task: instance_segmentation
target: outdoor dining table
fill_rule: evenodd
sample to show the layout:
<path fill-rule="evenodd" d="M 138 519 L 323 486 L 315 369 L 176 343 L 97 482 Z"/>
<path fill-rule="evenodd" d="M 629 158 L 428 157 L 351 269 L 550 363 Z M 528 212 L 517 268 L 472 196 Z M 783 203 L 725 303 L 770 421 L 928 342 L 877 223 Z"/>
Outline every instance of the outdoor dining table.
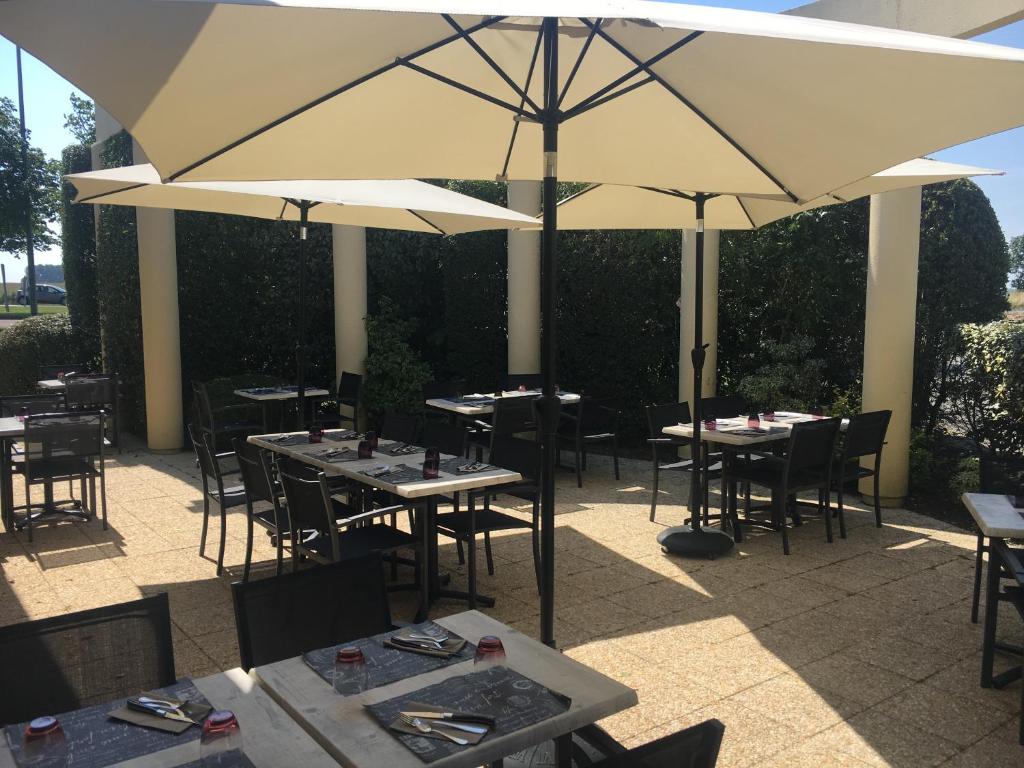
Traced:
<path fill-rule="evenodd" d="M 216 709 L 232 711 L 236 716 L 242 736 L 242 751 L 249 764 L 223 762 L 226 767 L 278 768 L 282 766 L 299 765 L 310 768 L 338 768 L 335 760 L 308 735 L 256 681 L 242 670 L 236 668 L 191 681 L 200 694 Z M 115 721 L 102 718 L 93 723 L 76 720 L 76 713 L 55 713 L 64 728 L 75 768 L 100 768 L 105 765 L 120 768 L 172 768 L 199 765 L 199 727 L 194 727 L 173 738 L 182 742 L 147 754 L 138 754 L 155 731 L 140 727 L 118 725 Z M 15 768 L 17 764 L 7 739 L 0 739 L 0 768 Z M 104 737 L 110 737 L 112 733 L 118 737 L 118 745 L 104 744 Z M 125 727 L 132 729 L 144 741 L 132 743 L 134 733 L 125 734 Z M 110 711 L 124 705 L 124 699 L 109 703 Z M 129 758 L 121 760 L 111 759 L 119 749 Z"/>
<path fill-rule="evenodd" d="M 259 403 L 261 410 L 262 425 L 264 430 L 269 430 L 267 415 L 268 405 L 273 402 L 280 402 L 297 399 L 298 395 L 298 387 L 294 385 L 287 386 L 255 387 L 233 390 L 236 396 Z M 305 389 L 305 398 L 325 398 L 331 396 L 331 392 L 323 388 L 312 387 Z"/>
<path fill-rule="evenodd" d="M 63 379 L 45 379 L 36 381 L 37 389 L 46 392 L 50 392 L 61 391 L 65 389 L 65 383 Z"/>
<path fill-rule="evenodd" d="M 982 654 L 981 687 L 1001 687 L 1021 677 L 1022 669 L 1018 665 L 998 675 L 993 675 L 994 657 L 995 651 L 1000 650 L 1020 657 L 1022 650 L 1020 646 L 997 642 L 996 637 L 1000 584 L 1002 575 L 1007 575 L 1015 581 L 1018 586 L 1024 586 L 1024 551 L 1009 547 L 1007 539 L 1024 539 L 1024 508 L 1015 508 L 1011 497 L 1003 494 L 985 493 L 963 493 L 962 500 L 978 527 L 980 535 L 988 539 L 989 561 L 987 570 Z"/>
<path fill-rule="evenodd" d="M 437 398 L 430 398 L 425 401 L 425 406 L 451 414 L 453 418 L 461 417 L 472 418 L 493 414 L 495 401 L 500 398 L 527 397 L 539 398 L 542 394 L 540 389 L 533 389 L 524 391 L 515 390 L 498 393 L 485 393 Z M 581 398 L 579 394 L 561 391 L 558 395 L 560 402 L 564 405 L 571 405 L 580 402 Z"/>
<path fill-rule="evenodd" d="M 367 486 L 387 492 L 400 499 L 421 503 L 421 510 L 425 513 L 424 532 L 428 574 L 427 604 L 441 598 L 464 600 L 473 608 L 476 602 L 489 606 L 495 605 L 492 597 L 476 594 L 472 581 L 468 592 L 442 588 L 438 564 L 438 537 L 436 521 L 439 496 L 449 496 L 458 491 L 484 488 L 522 481 L 522 476 L 517 472 L 497 467 L 465 474 L 445 472 L 442 468 L 437 479 L 417 479 L 410 481 L 391 482 L 386 475 L 375 477 L 365 474 L 366 470 L 377 467 L 405 465 L 421 469 L 426 450 L 422 447 L 415 453 L 391 456 L 382 451 L 386 444 L 382 442 L 371 458 L 333 462 L 322 453 L 329 448 L 357 450 L 360 441 L 358 437 L 344 440 L 332 439 L 332 435 L 347 434 L 352 430 L 325 430 L 322 443 L 301 442 L 290 445 L 275 441 L 287 435 L 301 437 L 307 434 L 302 432 L 250 436 L 247 441 L 259 447 L 303 462 L 319 469 L 329 476 L 340 476 Z M 441 454 L 441 460 L 459 458 Z"/>
<path fill-rule="evenodd" d="M 11 468 L 13 443 L 24 437 L 24 423 L 16 417 L 1 417 L 0 422 L 0 460 L 2 464 L 0 468 L 0 516 L 5 530 L 12 530 L 14 526 L 14 518 L 13 481 Z"/>
<path fill-rule="evenodd" d="M 569 700 L 566 710 L 507 733 L 491 733 L 475 745 L 453 750 L 451 754 L 428 764 L 440 768 L 474 768 L 555 739 L 559 767 L 571 765 L 570 741 L 572 732 L 637 704 L 637 692 L 498 621 L 474 610 L 438 619 L 436 624 L 474 644 L 487 634 L 500 638 L 507 655 L 505 667 Z M 437 683 L 455 682 L 476 670 L 472 658 L 377 687 L 356 695 L 340 696 L 301 656 L 254 668 L 250 673 L 311 736 L 341 764 L 350 768 L 423 768 L 426 764 L 368 712 L 365 707 L 412 694 Z"/>

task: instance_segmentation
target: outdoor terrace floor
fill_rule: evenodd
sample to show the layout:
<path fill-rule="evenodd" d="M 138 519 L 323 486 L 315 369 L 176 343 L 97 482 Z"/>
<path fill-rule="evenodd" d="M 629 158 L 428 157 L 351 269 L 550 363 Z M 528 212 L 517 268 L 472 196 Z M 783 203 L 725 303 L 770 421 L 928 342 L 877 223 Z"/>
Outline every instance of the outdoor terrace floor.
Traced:
<path fill-rule="evenodd" d="M 729 556 L 715 561 L 683 560 L 662 555 L 655 533 L 682 520 L 685 482 L 677 473 L 667 479 L 656 524 L 648 522 L 650 470 L 647 462 L 623 461 L 621 482 L 614 481 L 608 461 L 594 456 L 582 490 L 568 471 L 559 477 L 556 576 L 556 637 L 567 654 L 639 690 L 640 705 L 601 723 L 627 745 L 643 743 L 711 716 L 727 725 L 720 766 L 1021 766 L 1024 748 L 1017 745 L 1020 682 L 1000 691 L 979 688 L 981 628 L 968 622 L 975 536 L 904 510 L 885 510 L 882 530 L 865 509 L 848 512 L 849 539 L 826 544 L 822 522 L 812 518 L 792 533 L 792 556 L 784 557 L 778 534 L 754 533 Z M 178 675 L 196 677 L 239 665 L 229 584 L 239 576 L 244 555 L 244 512 L 228 515 L 227 574 L 216 578 L 213 561 L 198 556 L 202 501 L 193 454 L 156 455 L 130 450 L 108 462 L 109 532 L 98 521 L 39 529 L 31 546 L 24 535 L 0 534 L 0 625 L 128 600 L 165 590 L 170 596 Z M 537 636 L 538 607 L 528 531 L 494 537 L 495 577 L 487 576 L 480 556 L 480 590 L 499 599 L 490 615 Z M 442 538 L 441 560 L 457 583 L 465 581 L 452 545 Z M 412 596 L 401 592 L 392 597 L 395 618 L 411 618 Z M 1018 641 L 1023 633 L 1016 617 L 1005 614 L 1000 635 Z M 271 560 L 274 552 L 258 527 L 254 560 Z M 465 609 L 459 603 L 441 602 L 432 611 L 434 617 Z"/>

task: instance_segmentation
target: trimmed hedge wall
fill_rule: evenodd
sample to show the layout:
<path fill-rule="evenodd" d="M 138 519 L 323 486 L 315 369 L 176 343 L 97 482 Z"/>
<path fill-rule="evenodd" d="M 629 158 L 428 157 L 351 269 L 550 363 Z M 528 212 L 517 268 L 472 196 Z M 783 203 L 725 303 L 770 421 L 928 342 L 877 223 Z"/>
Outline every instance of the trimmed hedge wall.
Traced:
<path fill-rule="evenodd" d="M 60 361 L 78 362 L 81 354 L 77 346 L 77 338 L 68 315 L 60 314 L 47 314 L 25 318 L 10 328 L 0 331 L 0 359 L 3 363 L 0 367 L 0 393 L 7 395 L 35 393 L 40 364 L 49 364 Z"/>
<path fill-rule="evenodd" d="M 77 334 L 83 362 L 97 362 L 100 356 L 100 328 L 97 286 L 96 236 L 93 205 L 73 205 L 74 187 L 65 180 L 62 187 L 61 227 L 62 255 L 68 310 L 71 323 Z M 92 170 L 90 147 L 83 145 L 71 145 L 62 152 L 61 175 L 85 172 Z"/>

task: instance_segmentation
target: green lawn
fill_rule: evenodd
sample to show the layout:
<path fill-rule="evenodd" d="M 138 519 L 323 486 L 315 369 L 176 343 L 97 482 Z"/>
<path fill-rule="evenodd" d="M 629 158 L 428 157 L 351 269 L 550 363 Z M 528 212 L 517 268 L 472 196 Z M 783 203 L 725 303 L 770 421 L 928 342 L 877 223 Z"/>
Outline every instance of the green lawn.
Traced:
<path fill-rule="evenodd" d="M 19 283 L 12 283 L 8 282 L 6 285 L 9 303 L 9 311 L 3 304 L 3 294 L 0 290 L 0 319 L 19 318 L 28 315 L 29 311 L 27 306 L 24 307 L 19 305 L 15 302 L 15 297 L 20 285 Z M 46 304 L 38 304 L 39 314 L 66 314 L 67 310 L 66 306 Z M 64 288 L 64 283 L 53 283 L 57 285 Z"/>

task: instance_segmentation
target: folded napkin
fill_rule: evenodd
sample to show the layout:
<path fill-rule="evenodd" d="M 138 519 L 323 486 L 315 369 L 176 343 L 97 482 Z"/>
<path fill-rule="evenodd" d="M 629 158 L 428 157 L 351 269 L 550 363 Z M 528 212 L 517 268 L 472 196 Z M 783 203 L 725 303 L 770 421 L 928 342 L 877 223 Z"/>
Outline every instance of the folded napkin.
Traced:
<path fill-rule="evenodd" d="M 338 442 L 351 440 L 359 438 L 361 436 L 354 430 L 350 430 L 333 430 L 325 431 L 323 435 L 324 439 Z"/>
<path fill-rule="evenodd" d="M 213 709 L 210 705 L 201 703 L 170 698 L 158 692 L 142 692 L 140 696 L 166 701 L 181 710 L 183 714 L 193 720 L 193 723 L 186 723 L 179 720 L 166 718 L 154 713 L 144 712 L 126 705 L 110 712 L 108 717 L 144 727 L 155 729 L 177 734 L 184 732 L 194 724 L 198 725 L 203 722 Z"/>
<path fill-rule="evenodd" d="M 312 458 L 331 463 L 340 463 L 359 460 L 358 451 L 346 447 L 344 448 L 329 448 L 322 450 L 308 453 L 307 455 Z"/>
<path fill-rule="evenodd" d="M 436 739 L 447 742 L 458 748 L 458 746 L 437 730 L 468 742 L 468 746 L 474 746 L 486 737 L 487 733 L 474 733 L 446 726 L 444 721 L 423 719 L 421 720 L 431 727 L 432 732 L 424 733 L 413 726 L 405 723 L 400 717 L 390 723 L 389 728 L 397 732 L 423 738 Z"/>
<path fill-rule="evenodd" d="M 448 658 L 457 654 L 466 646 L 466 640 L 457 636 L 450 636 L 441 644 L 441 648 L 434 647 L 431 643 L 416 640 L 409 636 L 415 634 L 425 634 L 422 629 L 413 627 L 402 629 L 382 641 L 384 645 L 389 648 L 443 658 Z"/>
<path fill-rule="evenodd" d="M 280 446 L 292 446 L 300 444 L 305 444 L 309 442 L 308 434 L 289 434 L 264 437 L 267 442 Z"/>

